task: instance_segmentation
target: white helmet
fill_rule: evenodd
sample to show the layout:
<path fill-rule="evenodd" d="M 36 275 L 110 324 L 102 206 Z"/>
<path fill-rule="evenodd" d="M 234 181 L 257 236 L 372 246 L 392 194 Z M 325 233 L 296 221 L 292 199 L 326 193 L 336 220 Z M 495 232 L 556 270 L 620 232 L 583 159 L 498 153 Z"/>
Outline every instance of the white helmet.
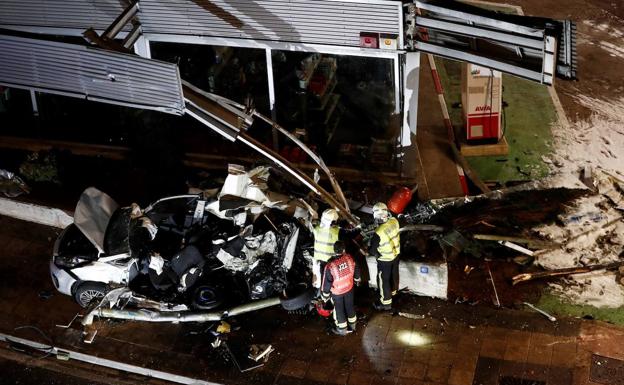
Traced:
<path fill-rule="evenodd" d="M 321 226 L 326 227 L 330 227 L 333 222 L 338 220 L 339 216 L 336 210 L 334 209 L 327 209 L 322 213 L 321 220 Z"/>
<path fill-rule="evenodd" d="M 373 215 L 374 219 L 382 223 L 385 223 L 389 218 L 390 213 L 389 215 L 388 209 L 386 204 L 382 202 L 377 202 L 373 207 Z"/>

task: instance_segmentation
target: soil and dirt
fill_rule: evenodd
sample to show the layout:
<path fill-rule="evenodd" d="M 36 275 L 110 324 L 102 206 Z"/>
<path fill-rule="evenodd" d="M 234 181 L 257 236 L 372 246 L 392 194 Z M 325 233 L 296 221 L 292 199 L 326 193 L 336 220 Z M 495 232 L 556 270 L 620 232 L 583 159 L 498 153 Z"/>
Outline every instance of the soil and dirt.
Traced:
<path fill-rule="evenodd" d="M 564 109 L 569 119 L 573 121 L 580 120 L 585 120 L 590 117 L 593 111 L 591 107 L 587 106 L 576 100 L 575 96 L 582 95 L 605 101 L 616 100 L 624 95 L 624 74 L 622 70 L 622 58 L 612 54 L 606 47 L 622 47 L 622 37 L 618 34 L 623 30 L 624 20 L 624 5 L 621 1 L 599 0 L 567 0 L 564 7 L 559 1 L 523 0 L 496 0 L 492 2 L 521 6 L 526 15 L 544 15 L 556 19 L 571 19 L 577 22 L 578 43 L 577 48 L 579 62 L 578 81 L 574 82 L 559 81 L 554 84 Z M 599 42 L 593 44 L 587 42 Z"/>

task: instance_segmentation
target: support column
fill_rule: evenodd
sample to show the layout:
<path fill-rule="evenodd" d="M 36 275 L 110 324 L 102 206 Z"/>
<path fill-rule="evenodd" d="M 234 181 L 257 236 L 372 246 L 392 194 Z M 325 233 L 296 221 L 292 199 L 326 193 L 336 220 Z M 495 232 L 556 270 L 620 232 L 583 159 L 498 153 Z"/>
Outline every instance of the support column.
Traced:
<path fill-rule="evenodd" d="M 32 90 L 30 90 L 30 94 L 32 106 L 33 114 L 35 116 L 39 116 L 39 113 L 38 104 L 36 91 Z"/>
<path fill-rule="evenodd" d="M 401 110 L 401 92 L 402 88 L 401 77 L 401 55 L 397 54 L 393 59 L 394 84 L 395 104 L 394 114 L 399 114 Z"/>
<path fill-rule="evenodd" d="M 265 49 L 266 57 L 267 77 L 268 81 L 269 99 L 269 104 L 271 115 L 271 119 L 276 122 L 275 96 L 274 81 L 273 72 L 272 55 L 272 51 L 269 47 Z M 276 128 L 272 128 L 272 136 L 273 150 L 277 151 L 279 146 L 278 132 Z"/>
<path fill-rule="evenodd" d="M 418 98 L 420 63 L 420 52 L 409 52 L 405 54 L 405 61 L 403 65 L 403 104 L 404 116 L 402 128 L 402 143 L 405 147 L 411 145 L 410 134 L 416 134 L 417 126 Z"/>
<path fill-rule="evenodd" d="M 140 36 L 137 40 L 134 45 L 134 50 L 136 54 L 142 57 L 149 58 L 151 59 L 151 53 L 149 40 L 144 37 L 145 36 Z"/>

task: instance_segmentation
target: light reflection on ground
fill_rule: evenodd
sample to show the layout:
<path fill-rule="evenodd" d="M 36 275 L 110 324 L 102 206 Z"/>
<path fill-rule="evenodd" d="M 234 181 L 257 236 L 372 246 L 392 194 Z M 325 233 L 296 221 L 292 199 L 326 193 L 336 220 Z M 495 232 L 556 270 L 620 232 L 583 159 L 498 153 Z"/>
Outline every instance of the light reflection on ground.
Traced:
<path fill-rule="evenodd" d="M 377 326 L 379 324 L 384 324 L 384 322 L 378 323 L 375 317 L 383 317 L 383 315 L 373 315 L 365 329 L 362 338 L 362 343 L 363 349 L 369 361 L 377 372 L 382 373 L 387 369 L 387 362 L 378 358 L 383 354 L 392 354 L 393 349 L 400 351 L 406 348 L 423 347 L 430 344 L 432 341 L 430 335 L 419 331 L 411 330 L 409 327 L 404 330 L 392 330 L 388 333 L 385 328 Z"/>

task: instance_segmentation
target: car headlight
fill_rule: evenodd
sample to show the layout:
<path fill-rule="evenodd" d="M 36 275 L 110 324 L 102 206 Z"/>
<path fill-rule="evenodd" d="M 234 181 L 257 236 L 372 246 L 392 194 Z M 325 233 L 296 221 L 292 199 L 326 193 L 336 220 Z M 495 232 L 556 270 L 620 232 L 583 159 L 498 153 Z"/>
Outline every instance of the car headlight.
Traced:
<path fill-rule="evenodd" d="M 73 268 L 85 262 L 83 259 L 73 256 L 56 256 L 55 259 L 55 264 L 60 267 Z"/>

